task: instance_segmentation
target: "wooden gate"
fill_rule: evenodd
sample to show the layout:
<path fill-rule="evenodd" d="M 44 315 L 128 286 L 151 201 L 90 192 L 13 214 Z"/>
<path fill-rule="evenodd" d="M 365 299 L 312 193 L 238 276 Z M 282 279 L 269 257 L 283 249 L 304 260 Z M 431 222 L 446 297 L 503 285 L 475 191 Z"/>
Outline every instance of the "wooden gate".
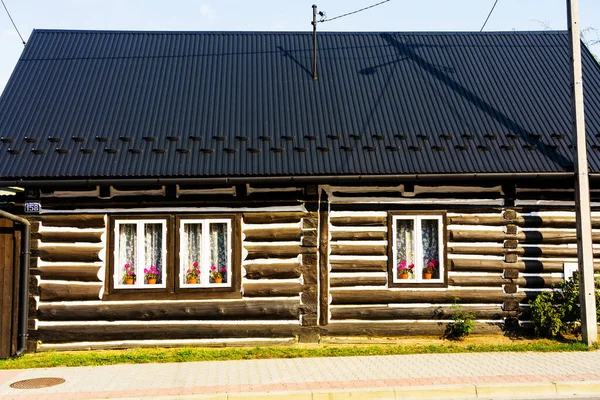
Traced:
<path fill-rule="evenodd" d="M 13 222 L 7 219 L 0 217 L 0 359 L 8 358 L 16 354 L 17 346 L 17 336 L 18 314 L 19 306 L 18 302 L 19 298 L 18 294 L 21 235 L 21 231 L 15 227 Z"/>

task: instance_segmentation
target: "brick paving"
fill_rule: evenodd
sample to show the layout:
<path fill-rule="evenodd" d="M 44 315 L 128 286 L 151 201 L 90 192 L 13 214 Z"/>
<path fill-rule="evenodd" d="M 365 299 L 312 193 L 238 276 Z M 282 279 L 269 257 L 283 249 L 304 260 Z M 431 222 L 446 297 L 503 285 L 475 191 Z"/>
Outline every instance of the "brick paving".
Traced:
<path fill-rule="evenodd" d="M 140 398 L 244 393 L 251 394 L 268 393 L 326 391 L 395 388 L 400 391 L 412 388 L 437 389 L 459 385 L 467 387 L 475 385 L 514 385 L 516 398 L 520 384 L 527 390 L 525 385 L 566 383 L 571 384 L 596 384 L 600 389 L 600 351 L 587 352 L 541 353 L 478 353 L 316 358 L 222 361 L 156 364 L 122 364 L 113 366 L 58 368 L 0 371 L 0 400 L 14 399 L 18 400 L 41 399 L 54 400 L 127 398 Z M 41 389 L 14 389 L 9 386 L 12 382 L 42 377 L 59 377 L 67 380 L 63 384 Z"/>

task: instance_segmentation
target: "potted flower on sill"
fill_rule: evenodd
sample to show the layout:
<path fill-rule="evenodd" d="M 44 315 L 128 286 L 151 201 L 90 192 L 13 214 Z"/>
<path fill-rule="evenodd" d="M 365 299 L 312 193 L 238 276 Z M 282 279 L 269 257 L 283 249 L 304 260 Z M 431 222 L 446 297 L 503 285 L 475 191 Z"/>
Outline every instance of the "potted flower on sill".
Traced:
<path fill-rule="evenodd" d="M 412 275 L 414 272 L 414 263 L 408 264 L 406 260 L 402 260 L 400 264 L 397 268 L 398 272 L 398 277 L 401 279 L 409 279 L 409 275 Z"/>
<path fill-rule="evenodd" d="M 134 267 L 132 266 L 128 263 L 124 264 L 124 274 L 122 279 L 123 283 L 129 285 L 133 285 L 135 281 L 136 276 Z"/>
<path fill-rule="evenodd" d="M 192 268 L 188 269 L 186 273 L 187 281 L 188 284 L 197 284 L 201 271 L 198 269 L 199 265 L 197 261 L 192 264 Z"/>
<path fill-rule="evenodd" d="M 223 267 L 219 270 L 216 265 L 213 265 L 209 268 L 211 269 L 210 274 L 210 282 L 213 283 L 223 283 L 223 278 L 226 274 L 227 270 Z"/>
<path fill-rule="evenodd" d="M 149 269 L 147 268 L 144 269 L 144 272 L 147 284 L 156 284 L 157 280 L 157 278 L 160 273 L 159 269 L 155 266 L 151 266 Z"/>
<path fill-rule="evenodd" d="M 438 260 L 430 260 L 426 265 L 423 270 L 423 279 L 432 279 L 432 275 L 438 264 Z"/>

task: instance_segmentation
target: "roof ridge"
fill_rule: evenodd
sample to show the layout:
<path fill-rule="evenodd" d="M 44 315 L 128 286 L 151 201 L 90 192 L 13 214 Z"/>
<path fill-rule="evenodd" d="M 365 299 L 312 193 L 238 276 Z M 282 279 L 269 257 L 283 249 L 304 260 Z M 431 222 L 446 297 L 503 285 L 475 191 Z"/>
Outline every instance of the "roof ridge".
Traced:
<path fill-rule="evenodd" d="M 35 33 L 67 33 L 90 34 L 141 34 L 174 35 L 197 34 L 223 35 L 227 34 L 232 35 L 306 35 L 313 33 L 309 31 L 209 31 L 182 31 L 176 30 L 172 31 L 150 30 L 123 30 L 57 29 L 49 29 L 39 28 L 34 30 Z M 381 34 L 412 35 L 416 36 L 423 35 L 438 35 L 442 36 L 459 35 L 478 35 L 485 36 L 489 35 L 554 34 L 565 34 L 567 30 L 549 30 L 517 31 L 512 30 L 510 31 L 488 31 L 484 32 L 474 31 L 320 31 L 318 35 L 368 35 Z"/>

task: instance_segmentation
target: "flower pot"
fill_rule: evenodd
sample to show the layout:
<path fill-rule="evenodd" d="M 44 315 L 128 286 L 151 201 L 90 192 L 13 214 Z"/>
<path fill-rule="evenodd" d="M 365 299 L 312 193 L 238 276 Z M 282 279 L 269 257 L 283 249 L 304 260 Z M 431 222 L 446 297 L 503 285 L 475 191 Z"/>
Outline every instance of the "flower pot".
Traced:
<path fill-rule="evenodd" d="M 188 278 L 188 282 L 186 283 L 191 284 L 196 284 L 197 282 L 197 278 Z"/>
<path fill-rule="evenodd" d="M 400 279 L 408 279 L 408 276 L 410 276 L 406 273 L 402 273 L 399 275 Z"/>
<path fill-rule="evenodd" d="M 432 279 L 432 273 L 423 273 L 423 278 L 427 280 L 428 279 Z"/>
<path fill-rule="evenodd" d="M 156 284 L 157 280 L 156 278 L 148 278 L 147 281 L 148 284 Z"/>
<path fill-rule="evenodd" d="M 133 285 L 134 281 L 134 279 L 132 278 L 128 279 L 126 279 L 125 282 L 125 284 L 129 285 Z"/>
<path fill-rule="evenodd" d="M 222 283 L 222 278 L 220 277 L 221 278 L 216 278 L 214 279 L 214 283 Z"/>

